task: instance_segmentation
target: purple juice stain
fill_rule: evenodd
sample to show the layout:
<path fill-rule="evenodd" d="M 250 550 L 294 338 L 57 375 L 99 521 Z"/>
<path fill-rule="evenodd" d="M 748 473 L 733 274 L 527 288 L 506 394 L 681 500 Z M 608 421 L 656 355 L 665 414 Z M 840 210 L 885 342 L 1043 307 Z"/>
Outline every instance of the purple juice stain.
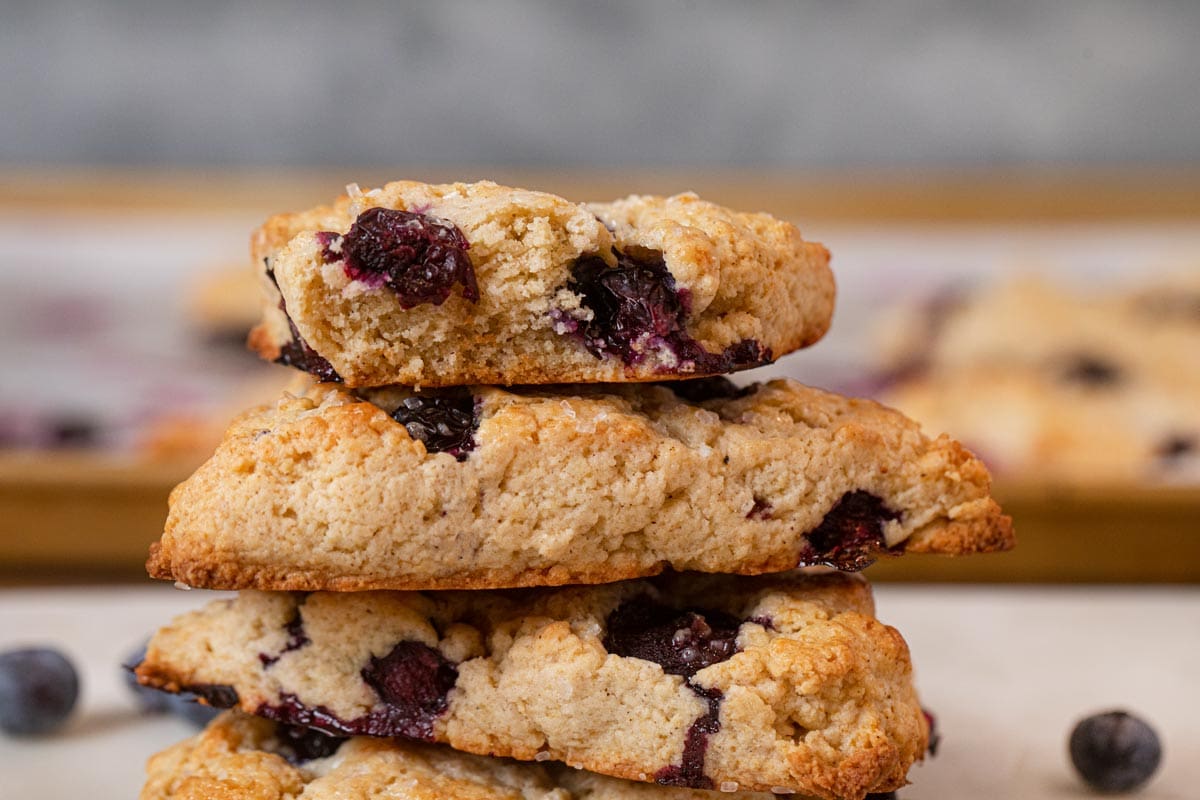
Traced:
<path fill-rule="evenodd" d="M 699 670 L 728 659 L 738 652 L 736 641 L 741 622 L 730 614 L 709 610 L 679 610 L 658 603 L 645 596 L 626 601 L 609 615 L 603 645 L 608 652 L 621 656 L 651 661 L 660 665 L 666 673 L 683 676 L 688 687 L 709 704 L 706 713 L 693 722 L 685 734 L 684 749 L 680 765 L 666 766 L 654 776 L 658 784 L 713 789 L 713 782 L 703 771 L 709 736 L 720 730 L 719 711 L 723 694 L 718 690 L 701 688 L 690 680 Z"/>
<path fill-rule="evenodd" d="M 265 653 L 259 653 L 258 657 L 264 668 L 268 668 L 274 665 L 283 655 L 301 648 L 311 643 L 304 629 L 300 608 L 296 607 L 284 630 L 290 635 L 282 650 L 277 654 L 272 656 Z"/>
<path fill-rule="evenodd" d="M 865 491 L 857 490 L 843 494 L 817 528 L 807 534 L 808 545 L 801 554 L 798 566 L 824 565 L 847 571 L 858 571 L 870 566 L 879 555 L 887 550 L 883 529 L 883 521 L 899 519 L 899 514 L 888 509 L 878 497 Z"/>
<path fill-rule="evenodd" d="M 678 289 L 661 253 L 651 250 L 638 257 L 613 249 L 618 265 L 611 267 L 597 255 L 583 256 L 572 266 L 568 289 L 582 297 L 581 305 L 592 312 L 592 319 L 586 321 L 559 319 L 560 329 L 579 338 L 587 350 L 597 358 L 615 354 L 629 367 L 640 363 L 649 355 L 661 349 L 673 353 L 678 363 L 670 372 L 725 373 L 769 363 L 772 358 L 770 349 L 751 339 L 739 341 L 718 354 L 707 351 L 686 331 L 686 322 L 690 305 L 687 291 Z"/>
<path fill-rule="evenodd" d="M 461 231 L 451 222 L 428 214 L 376 207 L 363 211 L 343 237 L 329 231 L 318 233 L 318 240 L 322 245 L 322 256 L 327 263 L 342 261 L 348 277 L 374 287 L 386 286 L 396 294 L 402 308 L 407 309 L 426 303 L 441 305 L 450 295 L 454 284 L 460 284 L 462 296 L 473 303 L 480 298 L 474 268 L 467 253 L 470 245 Z"/>
<path fill-rule="evenodd" d="M 664 767 L 655 774 L 655 782 L 661 785 L 688 787 L 700 789 L 714 789 L 714 781 L 703 773 L 709 736 L 720 730 L 719 711 L 723 694 L 718 690 L 712 689 L 708 690 L 697 687 L 689 683 L 689 687 L 698 695 L 708 701 L 708 711 L 689 726 L 686 732 L 681 764 Z"/>
<path fill-rule="evenodd" d="M 380 698 L 381 706 L 362 716 L 344 721 L 324 705 L 310 706 L 301 703 L 294 694 L 282 693 L 278 705 L 263 704 L 254 712 L 260 716 L 290 725 L 299 725 L 336 735 L 396 736 L 425 741 L 433 741 L 433 723 L 449 708 L 448 694 L 455 684 L 458 673 L 456 667 L 436 650 L 418 642 L 399 642 L 388 655 L 373 659 L 362 671 L 362 677 Z"/>
<path fill-rule="evenodd" d="M 477 447 L 474 437 L 480 421 L 480 403 L 466 390 L 451 390 L 442 392 L 416 394 L 405 398 L 391 415 L 394 420 L 404 425 L 410 437 L 423 442 L 428 453 L 447 452 L 460 461 L 465 461 L 469 453 Z"/>

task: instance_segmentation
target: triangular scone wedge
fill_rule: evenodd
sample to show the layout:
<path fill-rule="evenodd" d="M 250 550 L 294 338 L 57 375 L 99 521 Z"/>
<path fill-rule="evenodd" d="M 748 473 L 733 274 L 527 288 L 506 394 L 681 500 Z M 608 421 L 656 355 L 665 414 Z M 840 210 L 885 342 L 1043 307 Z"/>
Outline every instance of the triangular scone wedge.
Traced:
<path fill-rule="evenodd" d="M 598 586 L 547 588 L 517 592 L 326 592 L 306 594 L 249 591 L 180 617 L 153 637 L 136 675 L 143 683 L 173 691 L 192 691 L 215 704 L 331 734 L 401 738 L 444 743 L 464 752 L 529 760 L 554 760 L 613 777 L 701 789 L 775 790 L 840 800 L 898 788 L 928 745 L 929 724 L 914 692 L 908 648 L 898 632 L 874 619 L 870 590 L 859 576 L 840 574 L 809 576 L 794 574 L 766 577 L 674 575 Z"/>
<path fill-rule="evenodd" d="M 669 197 L 636 196 L 610 203 L 583 205 L 554 195 L 483 182 L 433 185 L 401 180 L 306 212 L 274 216 L 253 237 L 252 252 L 263 273 L 264 317 L 250 341 L 262 356 L 350 386 L 506 384 L 660 380 L 668 377 L 714 375 L 758 366 L 818 340 L 830 326 L 835 289 L 826 248 L 804 240 L 795 226 L 765 214 L 736 212 L 686 194 Z"/>
<path fill-rule="evenodd" d="M 249 413 L 235 422 L 212 458 L 172 493 L 166 529 L 147 563 L 151 575 L 200 587 L 318 590 L 491 588 L 607 582 L 675 570 L 755 574 L 821 563 L 856 570 L 880 555 L 907 552 L 961 554 L 1009 549 L 1014 544 L 1011 523 L 990 496 L 988 472 L 977 459 L 949 437 L 928 438 L 907 417 L 871 401 L 845 398 L 784 380 L 742 389 L 720 379 L 659 386 L 560 387 L 556 392 L 475 387 L 438 392 L 385 389 L 354 393 L 328 384 Z"/>

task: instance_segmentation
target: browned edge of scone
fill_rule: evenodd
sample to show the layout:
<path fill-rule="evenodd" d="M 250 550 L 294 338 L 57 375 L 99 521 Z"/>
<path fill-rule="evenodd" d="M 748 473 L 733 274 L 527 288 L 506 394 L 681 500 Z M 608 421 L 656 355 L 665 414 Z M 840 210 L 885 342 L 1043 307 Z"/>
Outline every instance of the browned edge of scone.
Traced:
<path fill-rule="evenodd" d="M 392 576 L 348 575 L 283 567 L 275 569 L 261 564 L 250 568 L 234 563 L 174 561 L 164 553 L 159 542 L 153 542 L 145 565 L 149 576 L 155 579 L 177 581 L 189 586 L 229 590 L 327 591 L 488 589 L 597 584 L 657 575 L 669 569 L 669 564 L 660 561 L 652 570 L 634 569 L 620 573 L 610 567 L 601 570 L 573 570 L 560 566 L 544 569 L 529 569 L 514 575 L 509 571 L 490 570 L 468 571 L 447 579 Z M 906 552 L 956 557 L 1012 550 L 1016 541 L 1011 517 L 1001 513 L 999 506 L 993 502 L 993 514 L 984 518 L 940 521 L 916 542 L 906 542 L 903 547 L 882 553 L 887 558 L 897 557 Z M 798 567 L 795 559 L 776 559 L 743 564 L 736 574 L 757 575 L 784 572 Z"/>

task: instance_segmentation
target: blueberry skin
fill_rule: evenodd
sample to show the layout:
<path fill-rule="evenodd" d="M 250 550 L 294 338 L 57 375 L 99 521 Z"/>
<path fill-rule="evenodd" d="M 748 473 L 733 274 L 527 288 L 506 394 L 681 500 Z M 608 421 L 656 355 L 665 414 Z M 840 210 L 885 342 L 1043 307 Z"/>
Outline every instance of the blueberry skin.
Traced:
<path fill-rule="evenodd" d="M 63 725 L 76 705 L 79 693 L 79 679 L 75 667 L 60 651 L 47 648 L 26 648 L 0 653 L 0 729 L 15 735 L 36 735 L 52 733 Z"/>
<path fill-rule="evenodd" d="M 1155 731 L 1144 721 L 1124 711 L 1110 711 L 1085 718 L 1076 725 L 1069 739 L 1069 750 L 1072 763 L 1083 780 L 1096 791 L 1111 793 L 1127 792 L 1141 787 L 1154 774 L 1161 760 L 1161 746 Z"/>

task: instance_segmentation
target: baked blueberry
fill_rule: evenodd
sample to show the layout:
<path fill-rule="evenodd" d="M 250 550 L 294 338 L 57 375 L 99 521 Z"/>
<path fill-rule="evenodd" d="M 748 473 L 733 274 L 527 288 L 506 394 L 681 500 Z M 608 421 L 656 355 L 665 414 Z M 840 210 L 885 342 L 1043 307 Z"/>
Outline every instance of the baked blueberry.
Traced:
<path fill-rule="evenodd" d="M 347 738 L 327 734 L 317 730 L 300 726 L 281 724 L 276 728 L 276 735 L 285 759 L 294 764 L 301 764 L 315 759 L 328 757 L 337 751 Z"/>
<path fill-rule="evenodd" d="M 76 705 L 79 693 L 79 678 L 73 663 L 58 650 L 47 648 L 25 648 L 0 653 L 0 729 L 15 735 L 35 735 L 51 733 L 63 725 Z"/>
<path fill-rule="evenodd" d="M 618 655 L 652 661 L 660 665 L 666 673 L 691 677 L 702 669 L 728 659 L 737 652 L 737 636 L 741 621 L 724 612 L 705 610 L 679 610 L 657 603 L 645 595 L 625 602 L 610 615 L 607 621 L 607 631 L 603 643 L 607 651 Z"/>
<path fill-rule="evenodd" d="M 460 230 L 451 222 L 428 214 L 376 207 L 362 212 L 344 236 L 322 232 L 323 256 L 327 262 L 343 260 L 348 277 L 375 286 L 386 286 L 396 294 L 402 308 L 408 309 L 426 303 L 441 305 L 450 295 L 453 285 L 460 284 L 464 299 L 477 302 L 479 295 L 474 268 L 467 254 L 470 245 Z"/>
<path fill-rule="evenodd" d="M 643 250 L 636 255 L 614 249 L 617 266 L 611 266 L 596 254 L 578 259 L 572 267 L 568 288 L 582 297 L 581 305 L 593 315 L 587 321 L 559 321 L 559 329 L 580 337 L 585 347 L 595 356 L 616 355 L 628 365 L 639 365 L 649 354 L 664 350 L 672 353 L 678 363 L 673 371 L 708 373 L 730 372 L 771 361 L 771 351 L 752 340 L 739 341 L 720 353 L 710 353 L 691 337 L 686 328 L 689 305 L 689 293 L 678 288 L 660 252 Z"/>
<path fill-rule="evenodd" d="M 898 515 L 885 507 L 881 499 L 865 491 L 857 490 L 843 495 L 826 516 L 818 527 L 807 535 L 809 546 L 801 556 L 800 565 L 827 565 L 839 569 L 856 571 L 868 567 L 887 547 L 883 531 L 883 521 L 898 519 Z"/>
<path fill-rule="evenodd" d="M 475 398 L 468 392 L 451 392 L 416 394 L 405 398 L 391 415 L 398 422 L 404 425 L 410 436 L 424 443 L 427 451 L 431 453 L 447 452 L 460 461 L 466 460 L 468 453 L 476 447 L 474 436 L 479 424 L 478 410 Z"/>
<path fill-rule="evenodd" d="M 1069 751 L 1072 763 L 1083 780 L 1096 791 L 1112 793 L 1132 791 L 1144 785 L 1155 772 L 1160 762 L 1162 753 L 1159 740 L 1155 732 L 1147 723 L 1125 711 L 1115 710 L 1090 716 L 1077 723 L 1070 736 Z"/>

